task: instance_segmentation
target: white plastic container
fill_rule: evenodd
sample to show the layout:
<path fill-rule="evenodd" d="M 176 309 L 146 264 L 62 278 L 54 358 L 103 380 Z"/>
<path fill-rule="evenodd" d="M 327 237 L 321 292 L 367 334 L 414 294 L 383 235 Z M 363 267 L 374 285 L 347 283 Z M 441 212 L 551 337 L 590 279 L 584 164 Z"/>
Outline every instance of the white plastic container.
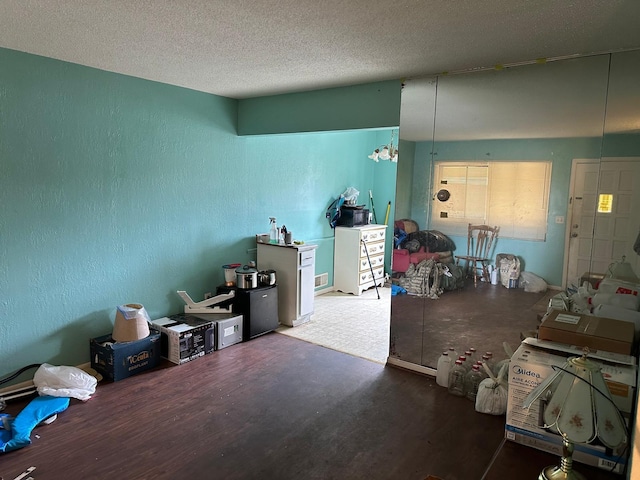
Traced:
<path fill-rule="evenodd" d="M 279 242 L 279 231 L 276 224 L 276 218 L 274 217 L 270 217 L 270 238 L 269 242 L 272 244 L 278 244 Z"/>
<path fill-rule="evenodd" d="M 602 293 L 607 293 L 628 294 L 637 296 L 640 295 L 640 285 L 629 282 L 622 280 L 607 277 L 601 280 L 598 286 L 597 292 Z"/>
<path fill-rule="evenodd" d="M 453 360 L 448 354 L 448 352 L 444 351 L 438 360 L 437 364 L 436 381 L 437 384 L 446 388 L 448 387 L 448 383 L 449 375 L 451 368 Z"/>
<path fill-rule="evenodd" d="M 640 296 L 628 294 L 606 293 L 598 291 L 594 296 L 590 298 L 590 303 L 595 306 L 604 305 L 608 305 L 620 307 L 637 312 L 640 307 Z"/>

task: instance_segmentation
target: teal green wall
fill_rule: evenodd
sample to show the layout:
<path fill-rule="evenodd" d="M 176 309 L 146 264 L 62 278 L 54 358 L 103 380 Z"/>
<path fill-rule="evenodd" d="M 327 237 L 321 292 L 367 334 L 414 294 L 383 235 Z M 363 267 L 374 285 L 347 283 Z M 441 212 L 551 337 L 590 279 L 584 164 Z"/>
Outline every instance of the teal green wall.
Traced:
<path fill-rule="evenodd" d="M 416 157 L 416 142 L 401 141 L 399 149 L 399 157 L 397 169 L 397 185 L 394 209 L 396 218 L 412 218 L 411 208 L 412 192 L 412 183 L 415 155 Z"/>
<path fill-rule="evenodd" d="M 268 134 L 281 133 L 381 128 L 395 128 L 399 125 L 401 85 L 400 80 L 395 80 L 354 86 L 253 98 L 240 100 L 239 109 L 238 134 L 243 135 Z"/>
<path fill-rule="evenodd" d="M 552 172 L 546 241 L 526 241 L 503 238 L 499 238 L 496 245 L 496 253 L 510 253 L 518 255 L 523 261 L 523 268 L 543 278 L 551 285 L 562 285 L 562 279 L 566 224 L 555 224 L 555 216 L 563 216 L 567 219 L 569 190 L 572 160 L 576 158 L 600 158 L 601 138 L 578 138 L 572 139 L 498 140 L 436 143 L 434 159 L 439 161 L 482 160 L 552 160 Z M 412 216 L 419 224 L 421 228 L 428 223 L 429 193 L 432 163 L 430 142 L 416 143 L 412 184 Z M 466 249 L 466 238 L 451 235 L 452 240 L 456 243 L 457 253 L 464 253 Z M 402 188 L 398 181 L 398 191 Z"/>
<path fill-rule="evenodd" d="M 0 227 L 0 378 L 31 362 L 73 365 L 89 362 L 89 338 L 111 332 L 117 304 L 141 302 L 153 318 L 179 312 L 185 306 L 175 292 L 183 288 L 197 300 L 223 282 L 222 264 L 255 259 L 255 233 L 267 232 L 269 215 L 288 226 L 295 238 L 318 244 L 316 274 L 328 272 L 332 284 L 333 234 L 324 215 L 329 202 L 351 185 L 366 193 L 370 188 L 381 206 L 392 194 L 396 169 L 366 158 L 380 142 L 382 131 L 364 131 L 237 137 L 238 101 L 0 48 L 0 202 L 3 206 Z"/>

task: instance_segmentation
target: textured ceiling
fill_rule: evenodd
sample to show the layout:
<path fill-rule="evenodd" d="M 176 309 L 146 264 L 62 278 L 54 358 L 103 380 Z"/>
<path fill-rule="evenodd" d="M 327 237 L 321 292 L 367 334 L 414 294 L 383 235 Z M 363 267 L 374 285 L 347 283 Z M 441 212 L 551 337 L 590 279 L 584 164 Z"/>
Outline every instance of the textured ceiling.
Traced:
<path fill-rule="evenodd" d="M 120 73 L 234 98 L 242 98 L 402 78 L 552 57 L 640 47 L 640 0 L 497 0 L 493 1 L 461 0 L 272 0 L 0 0 L 0 46 Z"/>

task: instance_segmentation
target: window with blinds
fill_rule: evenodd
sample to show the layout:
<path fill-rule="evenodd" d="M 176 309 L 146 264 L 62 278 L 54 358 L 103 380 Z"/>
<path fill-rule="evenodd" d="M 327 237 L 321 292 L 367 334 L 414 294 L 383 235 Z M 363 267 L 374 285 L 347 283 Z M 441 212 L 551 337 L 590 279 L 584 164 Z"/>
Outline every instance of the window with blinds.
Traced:
<path fill-rule="evenodd" d="M 433 228 L 450 235 L 467 235 L 468 223 L 500 226 L 500 237 L 530 240 L 544 241 L 546 236 L 551 173 L 551 161 L 522 161 L 516 162 L 502 161 L 500 162 L 436 162 L 434 176 L 434 205 L 431 224 Z M 450 195 L 443 193 L 437 193 L 446 190 Z"/>

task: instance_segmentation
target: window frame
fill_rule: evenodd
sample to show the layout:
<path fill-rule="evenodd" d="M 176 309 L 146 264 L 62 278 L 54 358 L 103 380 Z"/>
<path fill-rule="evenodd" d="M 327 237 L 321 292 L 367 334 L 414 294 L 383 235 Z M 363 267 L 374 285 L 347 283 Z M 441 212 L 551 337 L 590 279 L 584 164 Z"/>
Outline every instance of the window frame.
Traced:
<path fill-rule="evenodd" d="M 531 241 L 545 241 L 548 230 L 548 216 L 551 188 L 552 161 L 547 160 L 460 161 L 434 161 L 432 186 L 433 190 L 430 224 L 431 228 L 443 231 L 449 235 L 467 236 L 468 223 L 495 225 L 501 226 L 500 237 Z M 451 198 L 460 199 L 457 203 L 439 202 L 437 192 L 443 188 L 451 191 Z M 486 175 L 469 175 L 470 168 L 479 172 L 478 168 L 486 168 Z M 486 180 L 486 188 L 484 194 L 476 187 L 481 187 Z M 472 188 L 476 188 L 476 198 L 469 198 L 473 193 Z M 442 212 L 447 212 L 447 218 L 441 217 Z M 504 178 L 513 178 L 507 182 Z M 465 173 L 463 181 L 462 169 Z"/>

